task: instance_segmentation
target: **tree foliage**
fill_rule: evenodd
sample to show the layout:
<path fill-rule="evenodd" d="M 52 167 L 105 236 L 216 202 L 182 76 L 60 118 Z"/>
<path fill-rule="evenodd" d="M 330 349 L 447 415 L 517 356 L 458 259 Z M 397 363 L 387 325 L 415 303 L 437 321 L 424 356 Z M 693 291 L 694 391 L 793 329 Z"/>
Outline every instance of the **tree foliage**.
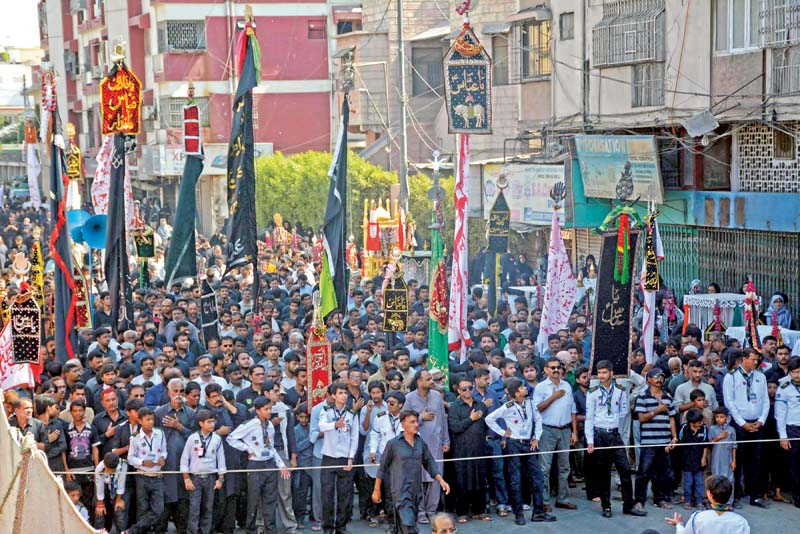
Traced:
<path fill-rule="evenodd" d="M 271 222 L 274 214 L 279 213 L 292 224 L 300 223 L 317 231 L 323 222 L 330 180 L 328 175 L 332 153 L 310 151 L 289 156 L 279 153 L 259 158 L 256 162 L 256 210 L 259 227 L 264 228 Z M 348 218 L 347 222 L 348 233 L 352 233 L 360 246 L 363 242 L 362 228 L 364 208 L 364 199 L 387 199 L 390 193 L 390 186 L 398 182 L 397 174 L 386 171 L 350 152 L 348 160 Z M 418 234 L 421 239 L 429 237 L 432 205 L 427 193 L 433 181 L 423 173 L 409 177 L 410 196 L 409 206 L 412 218 L 416 221 Z M 453 212 L 453 177 L 440 179 L 440 184 L 444 190 L 443 213 L 445 220 L 445 243 L 452 245 Z"/>

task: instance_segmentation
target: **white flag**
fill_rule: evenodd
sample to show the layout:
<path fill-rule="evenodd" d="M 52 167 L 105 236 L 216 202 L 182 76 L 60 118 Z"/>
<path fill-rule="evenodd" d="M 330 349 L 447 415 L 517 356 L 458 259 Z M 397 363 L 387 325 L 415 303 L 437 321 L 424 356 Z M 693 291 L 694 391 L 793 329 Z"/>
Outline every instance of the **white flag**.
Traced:
<path fill-rule="evenodd" d="M 30 364 L 14 364 L 12 335 L 10 323 L 5 325 L 0 334 L 0 390 L 8 390 L 20 386 L 35 387 L 35 379 Z"/>

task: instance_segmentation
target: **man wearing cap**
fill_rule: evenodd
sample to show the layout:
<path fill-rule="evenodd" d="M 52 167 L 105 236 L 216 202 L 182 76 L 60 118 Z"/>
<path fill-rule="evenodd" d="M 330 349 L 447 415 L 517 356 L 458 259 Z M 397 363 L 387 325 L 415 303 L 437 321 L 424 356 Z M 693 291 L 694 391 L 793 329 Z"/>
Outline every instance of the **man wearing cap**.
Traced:
<path fill-rule="evenodd" d="M 668 498 L 671 485 L 671 466 L 668 452 L 673 449 L 677 440 L 677 429 L 674 417 L 677 415 L 671 396 L 663 389 L 664 375 L 660 367 L 649 370 L 646 376 L 648 387 L 636 399 L 634 412 L 640 423 L 640 443 L 644 446 L 641 450 L 635 485 L 635 493 L 636 509 L 641 510 L 647 499 L 647 485 L 653 480 L 652 489 L 655 506 L 663 508 L 672 508 Z"/>

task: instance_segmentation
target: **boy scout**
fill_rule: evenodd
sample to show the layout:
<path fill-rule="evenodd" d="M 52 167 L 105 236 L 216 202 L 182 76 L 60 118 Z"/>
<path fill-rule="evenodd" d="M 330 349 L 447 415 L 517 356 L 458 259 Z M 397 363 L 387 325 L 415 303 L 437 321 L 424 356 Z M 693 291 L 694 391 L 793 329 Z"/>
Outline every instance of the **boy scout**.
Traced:
<path fill-rule="evenodd" d="M 222 438 L 214 432 L 216 420 L 212 412 L 208 410 L 198 410 L 197 417 L 200 430 L 190 435 L 185 444 L 180 461 L 180 470 L 183 474 L 184 485 L 190 496 L 190 504 L 188 526 L 188 534 L 211 534 L 212 514 L 214 499 L 214 491 L 222 488 L 226 466 Z"/>

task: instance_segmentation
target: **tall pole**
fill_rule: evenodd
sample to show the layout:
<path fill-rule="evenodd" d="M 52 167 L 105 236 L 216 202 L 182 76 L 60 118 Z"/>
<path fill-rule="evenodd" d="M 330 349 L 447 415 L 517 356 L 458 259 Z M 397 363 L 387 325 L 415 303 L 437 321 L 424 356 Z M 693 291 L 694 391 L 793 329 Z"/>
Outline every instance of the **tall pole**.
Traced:
<path fill-rule="evenodd" d="M 402 208 L 408 213 L 408 200 L 409 196 L 407 154 L 406 123 L 406 109 L 407 96 L 405 82 L 405 60 L 403 26 L 403 11 L 402 0 L 397 0 L 397 29 L 399 76 L 400 100 L 400 123 L 399 144 L 400 148 L 399 165 L 400 197 L 400 203 Z"/>

